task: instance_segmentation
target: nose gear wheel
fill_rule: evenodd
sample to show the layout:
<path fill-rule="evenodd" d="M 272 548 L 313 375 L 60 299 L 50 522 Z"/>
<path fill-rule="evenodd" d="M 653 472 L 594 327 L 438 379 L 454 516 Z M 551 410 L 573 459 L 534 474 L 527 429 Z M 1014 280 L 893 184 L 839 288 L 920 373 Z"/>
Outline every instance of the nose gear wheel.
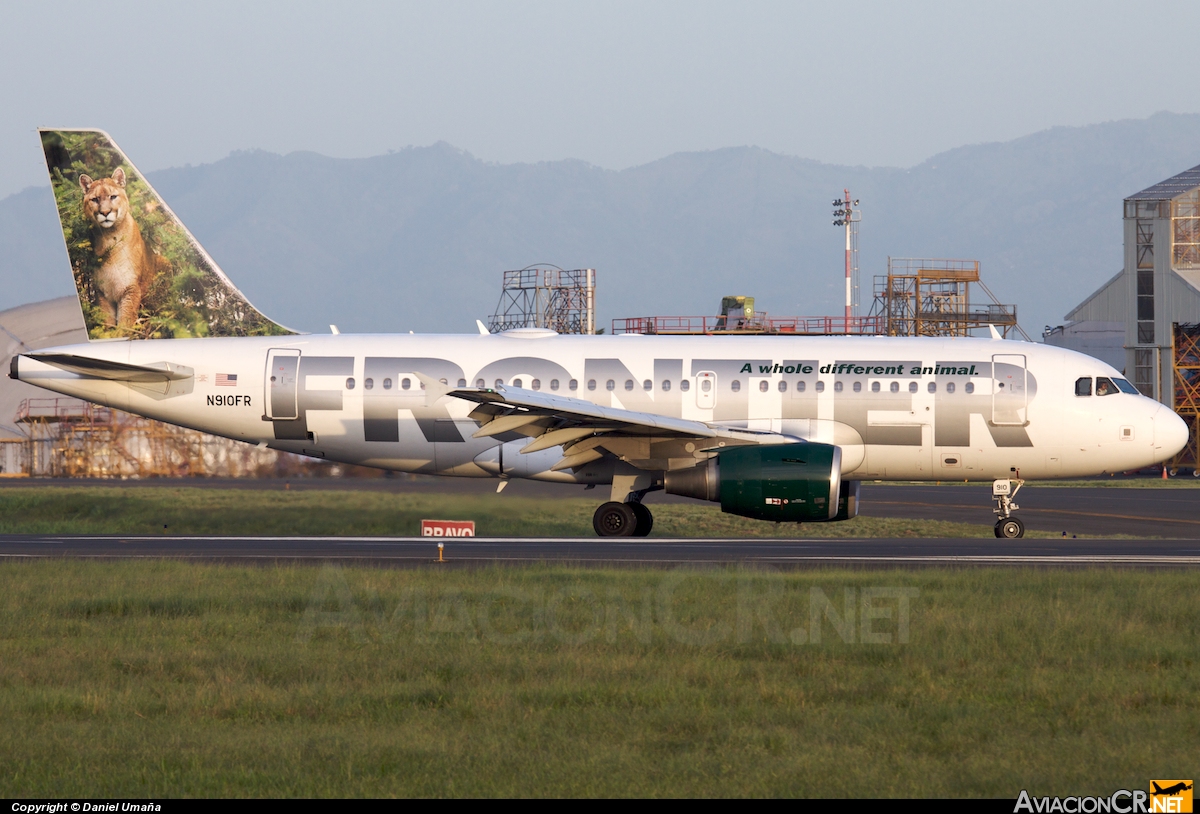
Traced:
<path fill-rule="evenodd" d="M 999 520 L 995 526 L 995 537 L 1003 539 L 1011 539 L 1022 538 L 1025 530 L 1023 522 L 1017 518 L 1011 516 L 1011 518 Z"/>

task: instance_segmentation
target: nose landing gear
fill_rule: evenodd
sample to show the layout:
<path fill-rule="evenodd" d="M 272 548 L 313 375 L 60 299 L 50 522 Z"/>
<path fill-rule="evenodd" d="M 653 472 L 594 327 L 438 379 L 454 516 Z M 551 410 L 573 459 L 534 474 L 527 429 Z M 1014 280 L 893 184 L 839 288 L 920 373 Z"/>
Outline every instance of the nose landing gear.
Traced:
<path fill-rule="evenodd" d="M 1020 479 L 1000 479 L 993 482 L 993 499 L 996 504 L 994 512 L 999 518 L 994 528 L 995 537 L 1005 539 L 1023 538 L 1025 528 L 1023 523 L 1020 519 L 1011 516 L 1012 512 L 1020 508 L 1013 500 L 1024 482 Z"/>

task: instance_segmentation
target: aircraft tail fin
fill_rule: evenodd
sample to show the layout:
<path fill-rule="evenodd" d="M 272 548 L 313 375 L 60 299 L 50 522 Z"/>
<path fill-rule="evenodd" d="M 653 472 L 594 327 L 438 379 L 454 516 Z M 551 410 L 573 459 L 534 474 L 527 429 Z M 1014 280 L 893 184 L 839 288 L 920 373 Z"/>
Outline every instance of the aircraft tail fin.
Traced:
<path fill-rule="evenodd" d="M 181 338 L 295 334 L 291 330 L 269 319 L 250 304 L 105 131 L 41 129 L 40 134 L 68 254 L 89 338 Z"/>

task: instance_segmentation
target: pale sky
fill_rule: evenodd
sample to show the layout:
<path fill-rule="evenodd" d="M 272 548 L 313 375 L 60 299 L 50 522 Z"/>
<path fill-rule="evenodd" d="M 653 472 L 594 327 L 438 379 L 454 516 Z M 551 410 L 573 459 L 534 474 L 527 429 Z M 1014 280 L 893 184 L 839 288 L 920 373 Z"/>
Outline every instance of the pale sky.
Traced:
<path fill-rule="evenodd" d="M 617 170 L 682 151 L 748 145 L 830 163 L 911 166 L 943 150 L 971 143 L 1002 141 L 1051 127 L 1145 117 L 1159 111 L 1200 113 L 1200 85 L 1192 77 L 1200 2 L 1056 2 L 697 2 L 327 2 L 61 2 L 0 5 L 0 197 L 46 180 L 35 127 L 98 127 L 108 130 L 143 171 L 218 160 L 236 149 L 310 150 L 334 157 L 361 157 L 444 140 L 487 161 L 506 163 L 576 158 Z"/>

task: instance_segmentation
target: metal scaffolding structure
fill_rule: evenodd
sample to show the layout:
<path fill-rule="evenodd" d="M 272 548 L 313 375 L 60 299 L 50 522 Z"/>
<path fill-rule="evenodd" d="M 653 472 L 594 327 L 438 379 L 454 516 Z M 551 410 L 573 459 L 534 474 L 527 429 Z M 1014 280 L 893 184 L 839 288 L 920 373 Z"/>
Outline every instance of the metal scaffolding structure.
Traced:
<path fill-rule="evenodd" d="M 546 328 L 562 334 L 595 334 L 595 269 L 566 270 L 550 265 L 533 265 L 523 269 L 503 272 L 503 286 L 496 312 L 489 320 L 488 329 L 493 333 L 520 328 Z"/>
<path fill-rule="evenodd" d="M 1014 332 L 1031 341 L 1017 323 L 1016 305 L 1001 304 L 981 279 L 978 260 L 888 258 L 888 275 L 874 277 L 874 300 L 870 314 L 883 322 L 883 333 L 890 336 L 969 336 L 971 331 L 993 326 L 1006 338 Z M 990 302 L 972 305 L 970 285 L 981 287 Z"/>
<path fill-rule="evenodd" d="M 1194 468 L 1200 465 L 1200 375 L 1200 325 L 1174 323 L 1172 334 L 1172 359 L 1174 391 L 1172 408 L 1185 422 L 1189 429 L 1188 445 L 1167 465 L 1172 470 L 1181 466 Z"/>
<path fill-rule="evenodd" d="M 15 439 L 4 445 L 4 474 L 10 476 L 113 478 L 178 477 L 198 476 L 217 477 L 268 477 L 303 476 L 324 465 L 308 459 L 143 418 L 120 411 L 69 398 L 37 398 L 22 400 L 14 420 L 27 436 L 23 439 Z"/>
<path fill-rule="evenodd" d="M 844 318 L 839 316 L 795 317 L 771 317 L 765 312 L 756 312 L 752 317 L 736 318 L 729 316 L 656 316 L 613 319 L 612 334 L 721 335 L 771 335 L 792 336 L 799 335 L 818 336 L 841 335 L 877 335 L 883 332 L 884 320 L 873 316 Z"/>

